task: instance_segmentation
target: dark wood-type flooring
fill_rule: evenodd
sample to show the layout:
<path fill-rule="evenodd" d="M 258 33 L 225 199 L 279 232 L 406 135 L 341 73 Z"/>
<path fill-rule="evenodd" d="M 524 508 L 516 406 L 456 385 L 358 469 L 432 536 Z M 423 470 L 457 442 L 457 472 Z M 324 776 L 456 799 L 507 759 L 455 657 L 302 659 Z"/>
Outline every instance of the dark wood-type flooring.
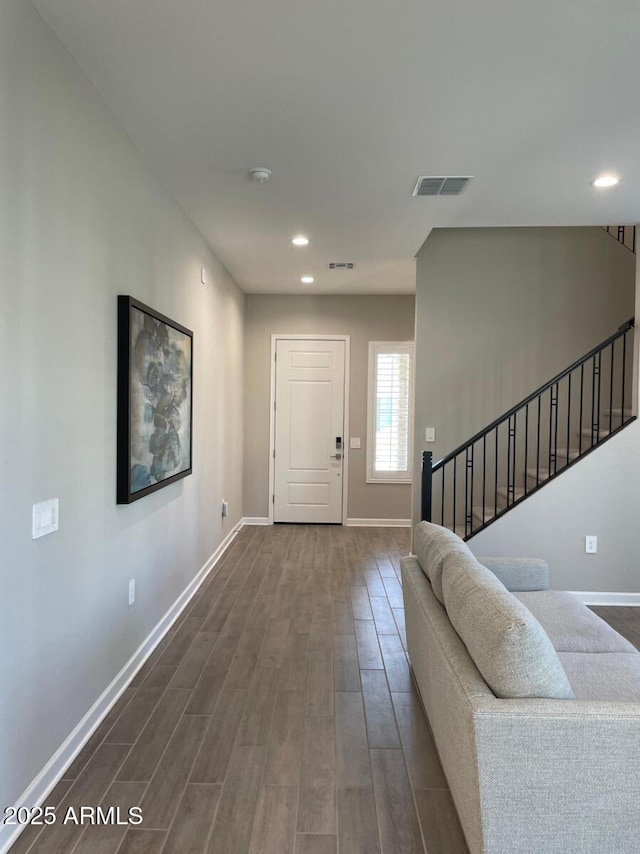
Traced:
<path fill-rule="evenodd" d="M 409 530 L 312 526 L 245 527 L 174 627 L 151 656 L 51 794 L 47 803 L 57 807 L 58 824 L 42 829 L 29 826 L 11 849 L 11 854 L 420 854 L 464 854 L 467 850 L 427 724 L 411 679 L 406 653 L 399 560 L 409 547 Z M 62 825 L 59 821 L 69 806 L 142 807 L 144 822 L 140 828 Z M 640 614 L 637 609 L 594 609 L 640 646 Z"/>

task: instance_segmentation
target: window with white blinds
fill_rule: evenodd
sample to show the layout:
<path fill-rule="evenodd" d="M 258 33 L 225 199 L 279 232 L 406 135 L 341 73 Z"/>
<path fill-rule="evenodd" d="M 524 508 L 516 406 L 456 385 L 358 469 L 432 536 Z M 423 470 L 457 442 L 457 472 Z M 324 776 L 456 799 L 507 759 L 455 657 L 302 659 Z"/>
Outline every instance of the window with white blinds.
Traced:
<path fill-rule="evenodd" d="M 412 392 L 414 347 L 413 343 L 369 342 L 369 379 L 367 457 L 367 482 L 411 482 L 412 410 Z"/>

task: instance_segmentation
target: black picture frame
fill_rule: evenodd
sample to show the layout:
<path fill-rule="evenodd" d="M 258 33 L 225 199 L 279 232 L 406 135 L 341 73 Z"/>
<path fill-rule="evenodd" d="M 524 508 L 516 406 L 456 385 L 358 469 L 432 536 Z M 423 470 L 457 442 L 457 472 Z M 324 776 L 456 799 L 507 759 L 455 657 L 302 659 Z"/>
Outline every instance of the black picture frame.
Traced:
<path fill-rule="evenodd" d="M 192 474 L 193 440 L 193 332 L 131 296 L 118 295 L 117 479 L 117 504 L 129 504 Z M 180 469 L 168 475 L 172 459 Z M 188 451 L 184 448 L 188 436 Z"/>

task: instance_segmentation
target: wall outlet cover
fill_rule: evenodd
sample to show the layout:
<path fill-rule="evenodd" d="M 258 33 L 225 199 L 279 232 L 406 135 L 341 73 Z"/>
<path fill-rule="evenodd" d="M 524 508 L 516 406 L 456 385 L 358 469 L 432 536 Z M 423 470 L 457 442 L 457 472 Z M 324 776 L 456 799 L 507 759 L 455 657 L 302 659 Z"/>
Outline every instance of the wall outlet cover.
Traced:
<path fill-rule="evenodd" d="M 597 536 L 593 535 L 587 535 L 585 539 L 585 552 L 588 554 L 593 554 L 597 553 Z"/>
<path fill-rule="evenodd" d="M 59 499 L 55 498 L 42 502 L 33 505 L 32 512 L 32 538 L 36 539 L 57 531 L 59 527 Z"/>

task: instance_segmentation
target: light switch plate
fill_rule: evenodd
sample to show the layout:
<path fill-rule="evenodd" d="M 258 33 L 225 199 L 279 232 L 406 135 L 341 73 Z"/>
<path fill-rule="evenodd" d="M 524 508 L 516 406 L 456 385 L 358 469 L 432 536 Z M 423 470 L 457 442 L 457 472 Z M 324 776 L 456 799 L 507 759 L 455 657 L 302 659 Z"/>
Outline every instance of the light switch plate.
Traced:
<path fill-rule="evenodd" d="M 430 443 L 435 442 L 435 428 L 431 427 L 427 427 L 425 430 L 425 442 Z"/>
<path fill-rule="evenodd" d="M 59 530 L 59 499 L 55 498 L 33 505 L 32 514 L 32 538 L 36 539 Z"/>
<path fill-rule="evenodd" d="M 351 438 L 350 441 L 350 448 L 353 449 L 360 449 L 361 447 L 361 439 L 356 437 L 357 438 Z"/>

